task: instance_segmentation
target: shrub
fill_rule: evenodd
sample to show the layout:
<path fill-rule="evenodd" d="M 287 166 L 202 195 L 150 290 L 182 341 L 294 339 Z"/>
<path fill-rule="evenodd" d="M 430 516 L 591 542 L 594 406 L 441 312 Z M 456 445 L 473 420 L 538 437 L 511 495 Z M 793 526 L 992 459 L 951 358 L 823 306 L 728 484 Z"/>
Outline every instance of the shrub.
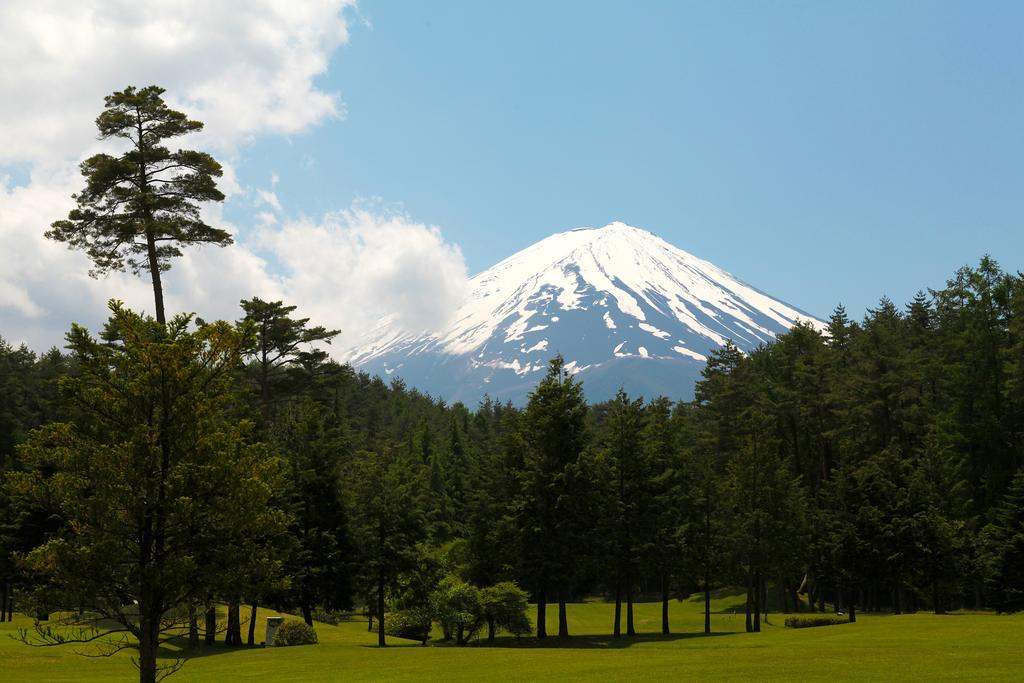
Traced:
<path fill-rule="evenodd" d="M 312 612 L 312 616 L 315 621 L 332 625 L 337 625 L 342 622 L 352 621 L 352 613 L 347 611 L 335 610 L 331 610 L 321 607 L 317 607 Z"/>
<path fill-rule="evenodd" d="M 836 625 L 850 622 L 847 618 L 831 615 L 815 615 L 811 616 L 793 616 L 785 618 L 785 626 L 792 628 L 803 628 Z"/>
<path fill-rule="evenodd" d="M 387 635 L 418 641 L 425 645 L 430 636 L 432 628 L 432 616 L 428 608 L 413 608 L 386 613 L 385 630 Z"/>
<path fill-rule="evenodd" d="M 484 615 L 489 627 L 488 640 L 492 640 L 496 631 L 501 630 L 508 632 L 516 636 L 529 635 L 532 630 L 530 621 L 526 613 L 528 606 L 528 595 L 513 582 L 502 582 L 486 588 L 481 591 L 481 602 Z"/>
<path fill-rule="evenodd" d="M 274 633 L 273 642 L 273 646 L 277 647 L 286 646 L 314 644 L 318 644 L 318 639 L 314 629 L 303 621 L 293 620 L 283 622 Z"/>
<path fill-rule="evenodd" d="M 431 598 L 432 608 L 446 634 L 454 634 L 458 645 L 465 645 L 474 637 L 484 623 L 484 618 L 478 589 L 455 576 L 450 575 L 442 580 Z"/>

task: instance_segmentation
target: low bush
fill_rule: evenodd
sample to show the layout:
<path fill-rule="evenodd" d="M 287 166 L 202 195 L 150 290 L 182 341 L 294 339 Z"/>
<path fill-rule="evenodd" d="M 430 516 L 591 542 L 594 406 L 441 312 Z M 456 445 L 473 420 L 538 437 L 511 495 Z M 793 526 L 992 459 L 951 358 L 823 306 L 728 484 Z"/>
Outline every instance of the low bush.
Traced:
<path fill-rule="evenodd" d="M 387 613 L 385 619 L 385 631 L 387 635 L 418 641 L 425 645 L 430 636 L 432 625 L 431 615 L 429 609 L 421 608 L 396 611 Z"/>
<path fill-rule="evenodd" d="M 480 599 L 480 590 L 455 575 L 449 575 L 442 580 L 431 597 L 431 609 L 443 628 L 446 638 L 450 635 L 455 637 L 458 645 L 465 645 L 474 638 L 484 623 L 484 617 Z"/>
<path fill-rule="evenodd" d="M 319 607 L 312 610 L 312 616 L 315 621 L 337 626 L 341 622 L 353 621 L 353 615 L 351 612 L 338 610 L 329 610 Z"/>
<path fill-rule="evenodd" d="M 292 620 L 283 622 L 274 633 L 273 642 L 273 646 L 277 647 L 286 646 L 314 644 L 318 644 L 318 639 L 314 629 L 303 621 Z"/>
<path fill-rule="evenodd" d="M 849 623 L 848 618 L 831 615 L 810 615 L 808 616 L 793 616 L 785 618 L 785 626 L 792 628 L 803 628 L 823 626 L 828 626 Z"/>
<path fill-rule="evenodd" d="M 532 630 L 531 622 L 527 615 L 528 601 L 528 595 L 513 582 L 502 582 L 481 590 L 481 603 L 485 619 L 488 624 L 488 640 L 493 641 L 495 633 L 500 630 L 506 631 L 517 637 L 530 634 Z"/>

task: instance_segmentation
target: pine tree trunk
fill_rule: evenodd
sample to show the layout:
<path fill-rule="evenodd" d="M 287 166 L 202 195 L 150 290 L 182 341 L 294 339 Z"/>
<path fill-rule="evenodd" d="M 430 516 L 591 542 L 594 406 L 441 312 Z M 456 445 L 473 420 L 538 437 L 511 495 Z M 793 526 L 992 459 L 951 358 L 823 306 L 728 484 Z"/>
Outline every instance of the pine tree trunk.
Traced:
<path fill-rule="evenodd" d="M 241 634 L 240 611 L 240 601 L 236 599 L 230 602 L 228 606 L 228 615 L 227 630 L 225 634 L 225 644 L 232 646 L 240 646 L 242 643 Z"/>
<path fill-rule="evenodd" d="M 543 639 L 547 637 L 546 626 L 546 608 L 547 604 L 546 599 L 546 591 L 543 589 L 539 591 L 537 605 L 537 618 L 536 622 L 537 636 L 539 639 Z"/>
<path fill-rule="evenodd" d="M 263 348 L 260 373 L 260 398 L 261 422 L 260 429 L 265 436 L 269 431 L 270 407 L 270 397 L 269 376 L 270 364 L 267 357 L 267 351 L 265 347 Z M 266 330 L 266 323 L 263 323 L 264 327 L 263 336 L 265 340 Z"/>
<path fill-rule="evenodd" d="M 613 637 L 620 637 L 621 633 L 620 625 L 621 621 L 621 584 L 617 582 L 615 589 L 615 603 L 614 616 Z"/>
<path fill-rule="evenodd" d="M 3 585 L 2 592 L 0 595 L 0 623 L 7 622 L 7 604 L 8 598 L 9 582 L 5 581 Z"/>
<path fill-rule="evenodd" d="M 760 632 L 761 628 L 761 596 L 762 590 L 760 575 L 755 573 L 753 590 L 754 596 L 754 617 L 753 632 Z"/>
<path fill-rule="evenodd" d="M 301 607 L 301 610 L 305 623 L 310 626 L 313 626 L 312 609 L 308 602 L 304 601 Z"/>
<path fill-rule="evenodd" d="M 704 630 L 705 634 L 711 634 L 711 609 L 710 611 L 711 594 L 708 581 L 705 578 L 704 585 Z"/>
<path fill-rule="evenodd" d="M 234 644 L 232 640 L 234 629 L 234 625 L 233 621 L 234 617 L 233 604 L 230 600 L 227 606 L 226 621 L 226 628 L 224 634 L 224 644 L 229 646 Z"/>
<path fill-rule="evenodd" d="M 753 631 L 753 627 L 751 611 L 753 599 L 752 578 L 748 576 L 748 580 L 745 609 L 745 631 L 749 633 Z"/>
<path fill-rule="evenodd" d="M 151 230 L 146 230 L 149 270 L 150 270 L 155 303 L 157 322 L 163 325 L 166 324 L 161 276 L 156 251 L 155 236 Z"/>
<path fill-rule="evenodd" d="M 188 626 L 188 642 L 190 647 L 198 647 L 199 643 L 199 632 L 197 615 L 195 606 L 190 606 L 188 616 L 189 621 Z"/>
<path fill-rule="evenodd" d="M 662 592 L 662 634 L 666 635 L 670 634 L 669 615 L 669 587 L 668 578 L 663 575 L 661 580 Z"/>
<path fill-rule="evenodd" d="M 211 604 L 207 609 L 205 616 L 205 643 L 208 645 L 213 645 L 215 641 L 217 622 L 216 606 Z"/>
<path fill-rule="evenodd" d="M 140 613 L 138 656 L 138 664 L 140 679 L 140 683 L 156 683 L 157 677 L 157 651 L 159 635 L 158 630 L 158 624 L 146 613 L 149 609 L 142 609 Z"/>
<path fill-rule="evenodd" d="M 377 610 L 378 626 L 378 646 L 382 648 L 386 646 L 385 633 L 385 586 L 384 577 L 380 576 L 378 582 Z"/>
<path fill-rule="evenodd" d="M 761 579 L 760 598 L 759 603 L 763 617 L 764 623 L 768 623 L 768 613 L 769 615 L 768 601 L 767 580 L 762 577 Z"/>
<path fill-rule="evenodd" d="M 627 636 L 635 636 L 636 634 L 634 623 L 633 594 L 633 585 L 630 581 L 626 586 L 627 616 Z"/>
<path fill-rule="evenodd" d="M 250 618 L 249 622 L 247 643 L 250 647 L 255 645 L 255 633 L 257 618 L 258 602 L 254 600 L 251 603 Z"/>
<path fill-rule="evenodd" d="M 565 638 L 569 636 L 566 607 L 566 600 L 567 598 L 565 589 L 561 589 L 558 591 L 559 613 L 559 638 Z"/>
<path fill-rule="evenodd" d="M 374 619 L 372 610 L 368 609 L 368 632 L 372 632 L 373 630 L 373 621 Z"/>
<path fill-rule="evenodd" d="M 943 615 L 947 613 L 942 598 L 937 582 L 933 582 L 932 588 L 934 613 L 937 615 Z"/>
<path fill-rule="evenodd" d="M 705 547 L 703 570 L 704 608 L 705 612 L 704 619 L 704 630 L 705 634 L 711 634 L 711 629 L 710 604 L 711 600 L 710 583 L 710 548 Z M 710 546 L 711 542 L 711 520 L 710 497 L 705 489 L 704 524 L 706 545 Z"/>
<path fill-rule="evenodd" d="M 495 620 L 493 616 L 487 617 L 488 631 L 488 642 L 493 643 L 495 639 L 496 627 Z"/>

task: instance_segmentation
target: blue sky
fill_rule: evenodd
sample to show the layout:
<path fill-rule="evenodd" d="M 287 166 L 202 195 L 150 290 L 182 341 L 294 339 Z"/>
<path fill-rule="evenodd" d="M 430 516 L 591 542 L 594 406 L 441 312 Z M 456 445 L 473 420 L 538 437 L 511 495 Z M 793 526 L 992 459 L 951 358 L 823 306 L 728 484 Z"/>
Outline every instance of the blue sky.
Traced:
<path fill-rule="evenodd" d="M 350 41 L 335 52 L 317 86 L 341 93 L 347 115 L 294 136 L 263 136 L 242 150 L 236 169 L 243 184 L 266 185 L 271 172 L 280 176 L 276 191 L 287 212 L 313 216 L 370 196 L 401 205 L 416 221 L 439 225 L 446 239 L 460 245 L 471 274 L 555 231 L 621 220 L 647 229 L 813 314 L 824 316 L 841 300 L 858 317 L 884 293 L 902 303 L 920 287 L 939 286 L 958 266 L 990 253 L 1008 269 L 1024 268 L 1024 2 L 855 2 L 392 2 L 364 0 L 349 20 Z M 244 225 L 246 209 L 239 203 L 228 215 Z"/>
<path fill-rule="evenodd" d="M 0 80 L 0 336 L 41 349 L 60 342 L 72 319 L 94 329 L 102 325 L 110 297 L 150 312 L 153 296 L 145 279 L 121 273 L 93 281 L 87 258 L 43 237 L 47 225 L 66 215 L 82 185 L 77 162 L 112 146 L 96 139 L 94 120 L 107 94 L 130 85 L 161 84 L 170 103 L 207 124 L 203 133 L 181 144 L 208 151 L 225 164 L 225 204 L 203 207 L 207 219 L 238 234 L 231 249 L 188 249 L 163 280 L 169 311 L 195 311 L 207 319 L 238 317 L 238 300 L 255 296 L 297 304 L 304 315 L 343 332 L 334 347 L 356 347 L 385 315 L 407 333 L 444 327 L 466 295 L 466 277 L 555 232 L 619 220 L 647 229 L 813 315 L 826 317 L 840 301 L 858 318 L 884 294 L 904 303 L 920 288 L 941 287 L 957 268 L 989 253 L 1011 272 L 1024 267 L 1024 2 L 859 1 L 783 2 L 536 1 L 248 0 L 245 4 L 187 0 L 41 2 L 6 0 L 0 4 L 0 63 L 14 65 Z"/>

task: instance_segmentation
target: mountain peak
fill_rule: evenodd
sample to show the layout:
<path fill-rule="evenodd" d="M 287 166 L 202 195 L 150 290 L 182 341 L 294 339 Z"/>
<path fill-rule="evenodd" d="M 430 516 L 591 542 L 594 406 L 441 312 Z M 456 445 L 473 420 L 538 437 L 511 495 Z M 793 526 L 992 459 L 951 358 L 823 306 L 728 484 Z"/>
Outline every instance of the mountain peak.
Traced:
<path fill-rule="evenodd" d="M 735 278 L 722 269 L 672 245 L 648 231 L 616 221 L 599 228 L 580 228 L 550 235 L 470 279 L 470 295 L 445 329 L 407 335 L 382 322 L 369 342 L 350 351 L 353 364 L 373 372 L 404 377 L 406 383 L 451 400 L 476 401 L 484 395 L 521 401 L 544 372 L 548 358 L 560 351 L 570 372 L 581 373 L 590 399 L 608 398 L 620 386 L 649 395 L 663 394 L 676 398 L 688 398 L 708 353 L 731 340 L 748 352 L 802 320 L 822 330 L 825 324 Z"/>
<path fill-rule="evenodd" d="M 609 223 L 601 227 L 581 227 L 570 230 L 567 232 L 591 231 L 595 232 L 606 231 L 634 231 L 651 234 L 642 228 L 638 228 L 629 224 L 617 220 Z"/>

